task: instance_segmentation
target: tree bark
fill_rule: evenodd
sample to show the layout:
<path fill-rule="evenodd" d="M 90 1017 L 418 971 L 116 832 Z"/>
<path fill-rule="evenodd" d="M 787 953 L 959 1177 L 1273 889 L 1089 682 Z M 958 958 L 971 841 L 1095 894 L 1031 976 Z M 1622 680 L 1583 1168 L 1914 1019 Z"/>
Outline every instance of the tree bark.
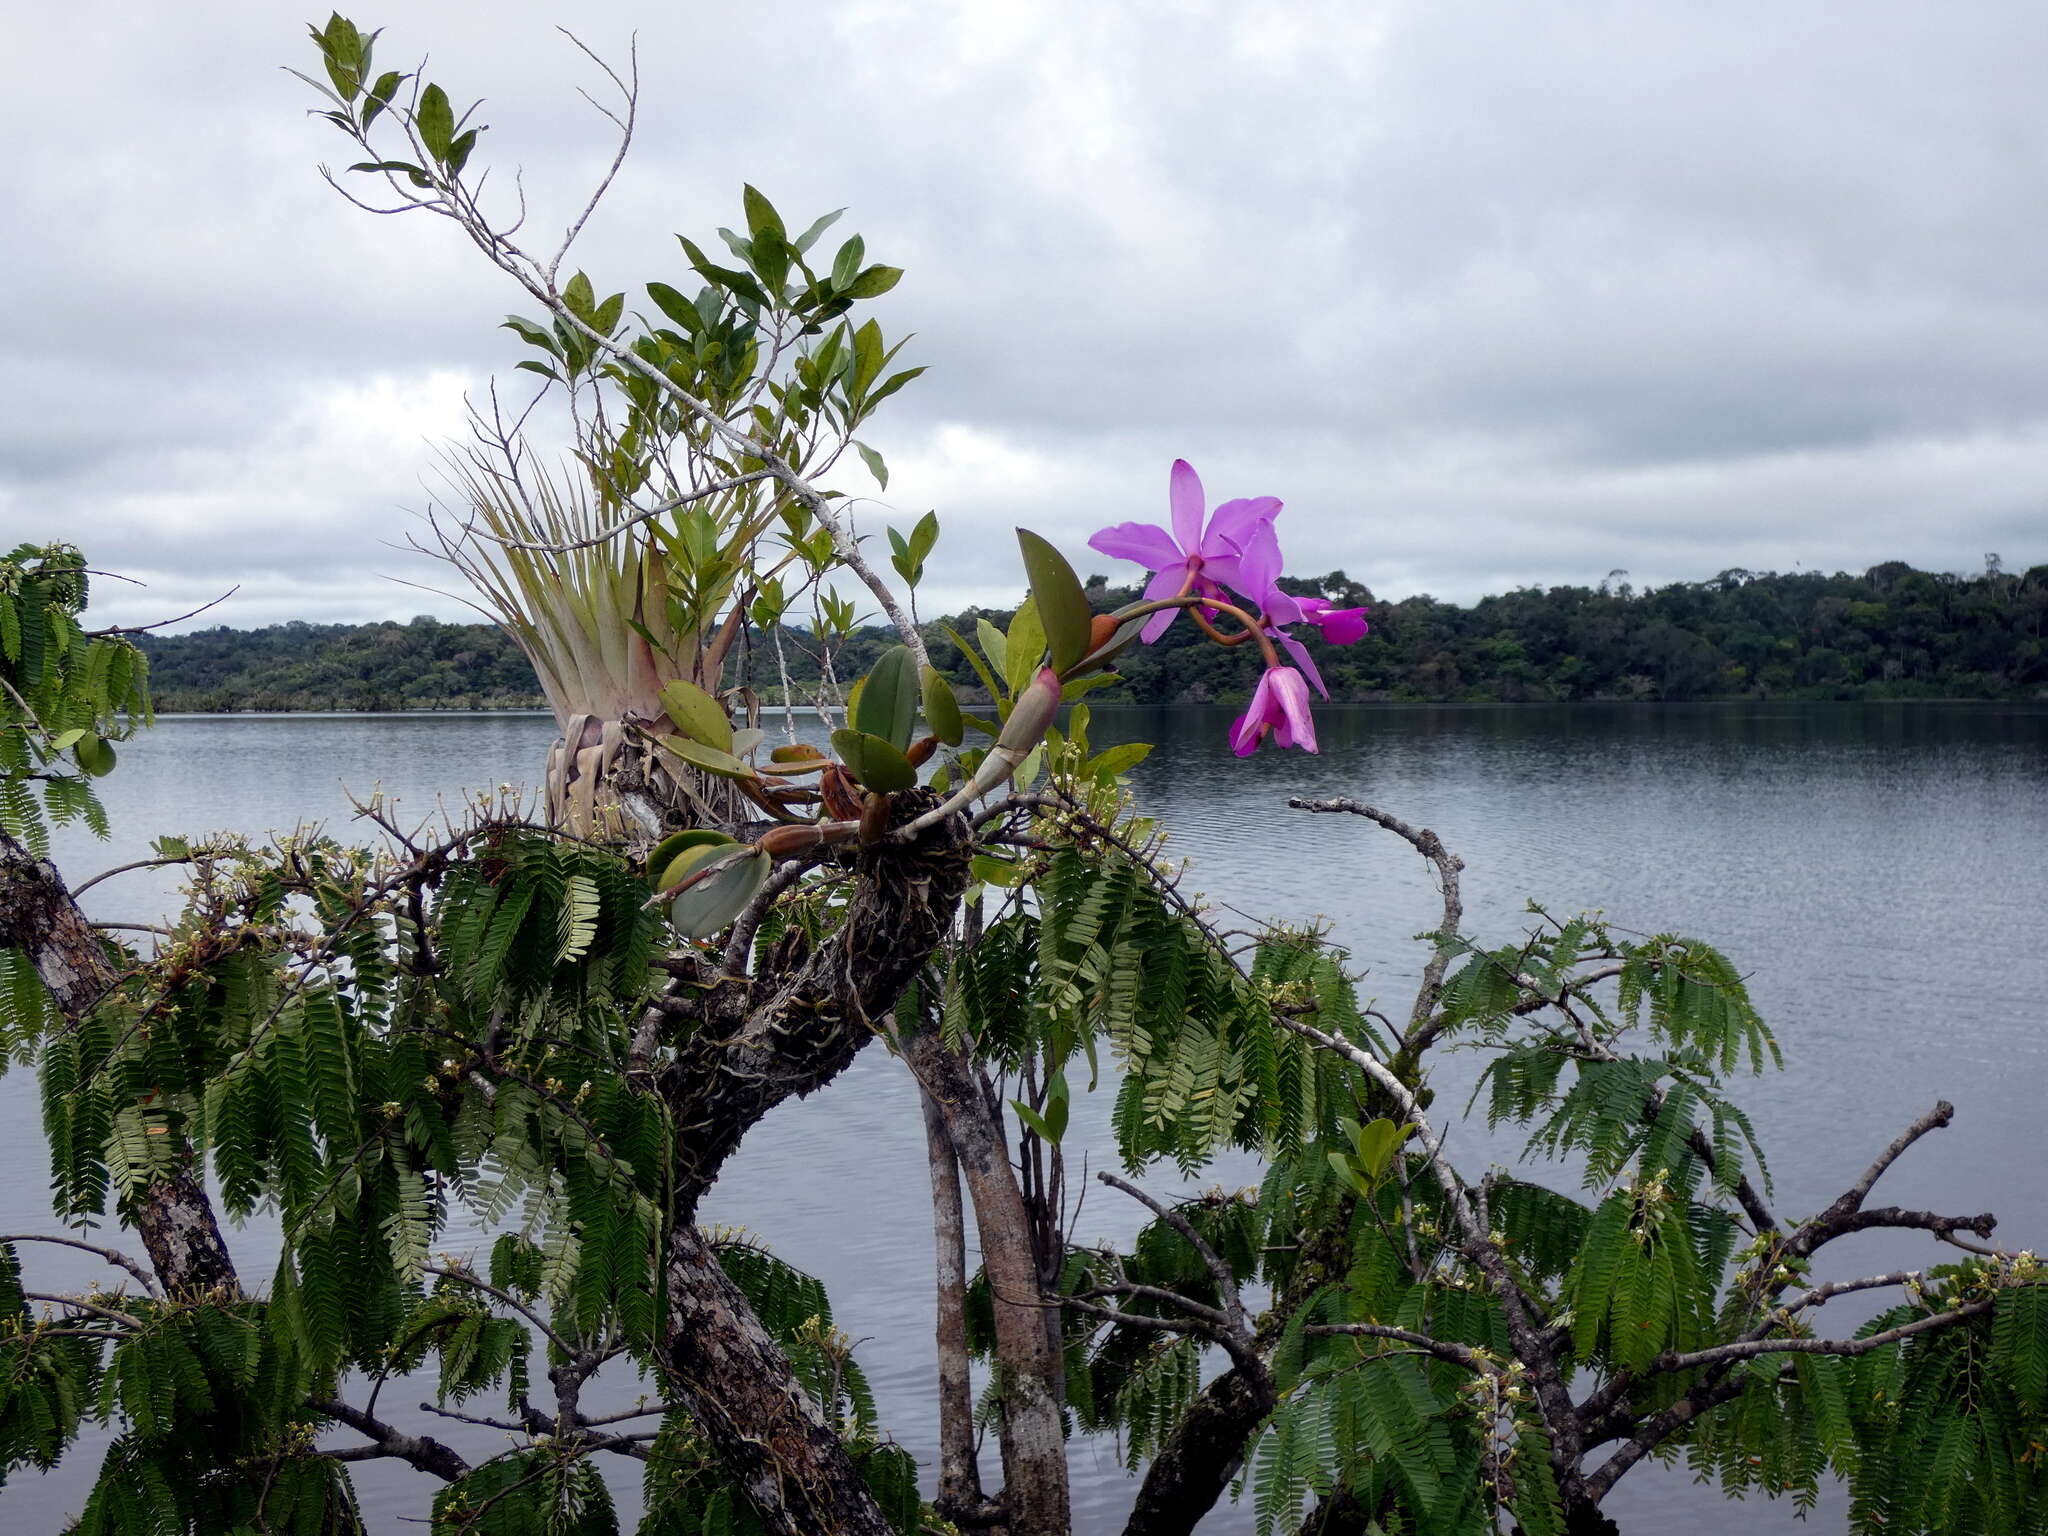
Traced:
<path fill-rule="evenodd" d="M 939 823 L 913 842 L 864 845 L 853 857 L 855 885 L 839 926 L 814 949 L 797 928 L 783 934 L 752 977 L 717 974 L 706 962 L 684 958 L 671 963 L 672 981 L 646 1021 L 668 1059 L 653 1069 L 653 1081 L 674 1114 L 676 1182 L 665 1280 L 669 1307 L 661 1360 L 674 1391 L 775 1533 L 878 1536 L 889 1528 L 835 1433 L 693 1226 L 696 1208 L 743 1137 L 775 1104 L 816 1091 L 838 1075 L 883 1026 L 904 989 L 949 931 L 968 880 L 970 836 L 958 817 Z M 900 824 L 937 802 L 927 791 L 895 795 L 891 821 Z"/>
<path fill-rule="evenodd" d="M 676 1121 L 677 1219 L 688 1219 L 744 1136 L 769 1110 L 790 1097 L 804 1097 L 832 1081 L 883 1028 L 898 998 L 951 928 L 968 876 L 971 841 L 966 823 L 957 816 L 937 824 L 909 844 L 879 843 L 860 848 L 854 856 L 855 887 L 840 926 L 813 950 L 794 927 L 772 948 L 753 977 L 717 973 L 707 961 L 683 959 L 673 963 L 674 978 L 658 1003 L 659 1041 L 674 1050 L 654 1078 Z M 891 824 L 905 822 L 938 802 L 929 791 L 911 790 L 892 797 Z"/>
<path fill-rule="evenodd" d="M 665 1269 L 670 1318 L 664 1359 L 693 1421 L 749 1496 L 768 1530 L 783 1536 L 892 1536 L 890 1527 L 820 1409 L 795 1378 L 787 1360 L 691 1222 L 681 1222 L 671 1233 Z"/>
<path fill-rule="evenodd" d="M 1215 1505 L 1242 1465 L 1244 1448 L 1253 1431 L 1275 1405 L 1267 1383 L 1257 1381 L 1235 1366 L 1210 1382 L 1150 1463 L 1124 1530 L 1124 1536 L 1187 1536 Z"/>
<path fill-rule="evenodd" d="M 119 983 L 120 975 L 53 863 L 36 859 L 6 831 L 0 829 L 0 946 L 16 947 L 29 957 L 63 1017 L 74 1023 L 88 1015 Z M 239 1282 L 212 1204 L 194 1168 L 198 1159 L 181 1133 L 173 1152 L 181 1166 L 149 1183 L 126 1211 L 142 1239 L 165 1295 L 195 1295 L 218 1291 L 239 1293 Z"/>
<path fill-rule="evenodd" d="M 976 1451 L 965 1313 L 965 1215 L 959 1166 L 941 1109 L 928 1093 L 920 1092 L 933 1197 L 936 1256 L 936 1334 L 940 1452 L 937 1507 L 950 1517 L 981 1509 L 984 1502 Z"/>
<path fill-rule="evenodd" d="M 1068 1536 L 1071 1521 L 1061 1393 L 1062 1359 L 1047 1326 L 1029 1214 L 1009 1158 L 1005 1137 L 972 1065 L 929 1029 L 903 1043 L 906 1059 L 943 1117 L 973 1201 L 984 1269 L 992 1294 L 1003 1409 L 1001 1439 L 1004 1469 L 1003 1507 L 1009 1536 Z"/>

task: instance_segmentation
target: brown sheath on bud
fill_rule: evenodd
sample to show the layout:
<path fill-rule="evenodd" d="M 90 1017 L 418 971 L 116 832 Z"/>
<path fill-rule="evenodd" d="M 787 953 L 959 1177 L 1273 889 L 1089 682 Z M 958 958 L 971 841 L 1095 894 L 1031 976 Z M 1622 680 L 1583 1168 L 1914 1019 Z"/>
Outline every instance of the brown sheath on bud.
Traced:
<path fill-rule="evenodd" d="M 1112 614 L 1096 614 L 1091 619 L 1087 654 L 1091 654 L 1105 645 L 1113 638 L 1120 626 L 1122 621 Z"/>
<path fill-rule="evenodd" d="M 757 840 L 756 846 L 774 858 L 785 858 L 817 847 L 823 841 L 821 829 L 815 824 L 777 826 L 770 829 Z"/>
<path fill-rule="evenodd" d="M 849 775 L 837 763 L 824 768 L 821 777 L 820 788 L 826 813 L 834 820 L 854 820 L 860 817 L 862 809 L 859 793 Z"/>
<path fill-rule="evenodd" d="M 920 766 L 932 756 L 939 744 L 939 738 L 934 735 L 929 735 L 912 744 L 906 754 L 907 761 L 913 766 Z"/>

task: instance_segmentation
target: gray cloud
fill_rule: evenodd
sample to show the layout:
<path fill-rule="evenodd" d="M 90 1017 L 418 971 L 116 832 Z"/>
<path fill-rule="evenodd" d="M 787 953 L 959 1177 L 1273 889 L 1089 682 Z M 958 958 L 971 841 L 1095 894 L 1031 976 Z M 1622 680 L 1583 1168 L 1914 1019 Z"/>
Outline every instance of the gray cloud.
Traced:
<path fill-rule="evenodd" d="M 672 235 L 735 222 L 738 183 L 755 180 L 795 219 L 844 203 L 875 254 L 910 269 L 883 315 L 932 369 L 877 428 L 893 480 L 866 520 L 939 508 L 947 527 L 927 603 L 1001 598 L 1016 582 L 1001 530 L 1028 520 L 1073 550 L 1103 521 L 1161 513 L 1167 462 L 1189 456 L 1217 495 L 1280 494 L 1295 569 L 1345 568 L 1388 597 L 1422 589 L 1461 599 L 1523 583 L 1700 577 L 1725 567 L 2048 560 L 2041 492 L 2048 465 L 2048 272 L 2040 262 L 2048 128 L 2034 107 L 2048 16 L 2029 4 L 1499 7 L 1481 4 L 952 6 L 897 0 L 748 11 L 585 2 L 567 20 L 610 58 L 637 25 L 646 105 L 634 158 L 578 254 L 600 283 L 629 289 L 682 269 Z M 395 551 L 463 396 L 519 356 L 498 322 L 520 296 L 433 220 L 374 218 L 343 205 L 312 170 L 347 149 L 278 66 L 311 54 L 277 6 L 215 0 L 166 25 L 52 10 L 14 23 L 20 70 L 9 101 L 0 257 L 15 298 L 0 348 L 0 538 L 67 536 L 152 588 L 104 591 L 110 616 L 154 618 L 242 581 L 228 623 L 458 610 L 379 577 L 437 578 Z M 477 9 L 440 0 L 393 13 L 384 55 L 486 98 L 484 148 L 503 191 L 519 167 L 536 233 L 561 226 L 610 151 L 602 125 L 574 93 L 593 76 L 535 0 Z"/>

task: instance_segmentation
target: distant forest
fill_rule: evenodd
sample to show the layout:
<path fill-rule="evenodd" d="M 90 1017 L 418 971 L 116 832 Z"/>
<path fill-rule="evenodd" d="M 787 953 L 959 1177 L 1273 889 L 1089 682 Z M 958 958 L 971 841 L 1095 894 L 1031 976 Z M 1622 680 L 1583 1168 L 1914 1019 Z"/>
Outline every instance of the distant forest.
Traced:
<path fill-rule="evenodd" d="M 2048 564 L 2014 575 L 1992 557 L 1981 575 L 1965 577 L 1887 562 L 1860 575 L 1724 571 L 1712 579 L 1637 590 L 1619 572 L 1596 587 L 1523 588 L 1462 607 L 1423 595 L 1383 604 L 1341 572 L 1288 587 L 1371 608 L 1372 633 L 1352 648 L 1312 645 L 1333 699 L 1359 701 L 1547 702 L 1581 700 L 1705 700 L 1751 696 L 1824 700 L 2048 698 Z M 480 709 L 539 706 L 543 701 L 526 659 L 496 626 L 417 618 L 406 624 L 318 625 L 297 622 L 254 630 L 214 629 L 145 638 L 159 708 L 169 711 Z M 1151 703 L 1236 701 L 1250 685 L 1243 659 L 1204 643 L 1182 622 L 1153 647 L 1129 651 L 1118 668 L 1126 681 L 1100 698 Z M 934 661 L 965 686 L 974 680 L 941 624 L 969 633 L 980 615 L 1006 624 L 1007 611 L 971 612 L 926 626 Z M 857 630 L 834 662 L 838 677 L 855 676 L 890 639 L 885 630 Z M 1098 611 L 1134 599 L 1136 588 L 1110 588 L 1096 576 L 1088 585 Z M 755 649 L 748 667 L 764 694 L 776 679 L 772 654 Z M 815 660 L 792 648 L 792 674 L 801 684 L 817 678 Z"/>

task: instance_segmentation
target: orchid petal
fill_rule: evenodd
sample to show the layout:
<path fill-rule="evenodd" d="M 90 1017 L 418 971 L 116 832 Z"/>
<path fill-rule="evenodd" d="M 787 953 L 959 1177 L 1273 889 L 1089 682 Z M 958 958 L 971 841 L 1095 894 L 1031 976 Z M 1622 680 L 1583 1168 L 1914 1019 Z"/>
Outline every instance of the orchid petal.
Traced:
<path fill-rule="evenodd" d="M 1169 599 L 1178 595 L 1186 579 L 1185 566 L 1177 564 L 1158 571 L 1152 578 L 1143 595 L 1143 600 L 1149 602 Z M 1182 611 L 1176 608 L 1168 608 L 1151 615 L 1140 630 L 1140 638 L 1143 643 L 1152 645 Z"/>
<path fill-rule="evenodd" d="M 1273 692 L 1286 721 L 1276 729 L 1282 746 L 1296 745 L 1305 751 L 1316 754 L 1319 750 L 1306 687 L 1299 673 L 1283 668 L 1269 670 L 1268 677 L 1273 680 Z"/>
<path fill-rule="evenodd" d="M 1243 554 L 1204 561 L 1205 573 L 1217 577 L 1248 599 L 1275 625 L 1297 622 L 1303 617 L 1293 598 L 1279 591 L 1276 582 L 1282 568 L 1282 559 L 1275 532 L 1269 522 L 1255 523 Z"/>
<path fill-rule="evenodd" d="M 1324 598 L 1304 598 L 1296 600 L 1303 618 L 1317 626 L 1326 642 L 1338 645 L 1354 644 L 1369 632 L 1369 625 L 1363 616 L 1370 610 L 1363 607 L 1336 609 Z"/>
<path fill-rule="evenodd" d="M 1241 757 L 1251 755 L 1277 718 L 1282 718 L 1274 700 L 1272 685 L 1275 669 L 1269 669 L 1261 675 L 1245 714 L 1233 723 L 1231 739 L 1234 752 Z"/>
<path fill-rule="evenodd" d="M 1156 572 L 1184 565 L 1185 555 L 1166 530 L 1158 525 L 1127 522 L 1099 531 L 1088 540 L 1089 547 L 1113 558 L 1130 560 Z"/>
<path fill-rule="evenodd" d="M 1271 522 L 1282 507 L 1282 501 L 1275 497 L 1238 498 L 1220 505 L 1210 517 L 1199 551 L 1205 556 L 1223 556 L 1242 553 L 1258 524 Z"/>
<path fill-rule="evenodd" d="M 1252 755 L 1259 743 L 1262 734 L 1248 713 L 1238 717 L 1233 723 L 1230 735 L 1231 746 L 1236 756 L 1243 757 Z"/>
<path fill-rule="evenodd" d="M 1194 553 L 1201 543 L 1205 496 L 1201 480 L 1186 460 L 1177 459 L 1172 468 L 1170 482 L 1170 499 L 1173 529 L 1180 549 Z"/>
<path fill-rule="evenodd" d="M 1323 680 L 1308 650 L 1299 640 L 1283 631 L 1275 631 L 1274 637 L 1313 686 L 1318 694 L 1327 700 L 1329 695 Z"/>

